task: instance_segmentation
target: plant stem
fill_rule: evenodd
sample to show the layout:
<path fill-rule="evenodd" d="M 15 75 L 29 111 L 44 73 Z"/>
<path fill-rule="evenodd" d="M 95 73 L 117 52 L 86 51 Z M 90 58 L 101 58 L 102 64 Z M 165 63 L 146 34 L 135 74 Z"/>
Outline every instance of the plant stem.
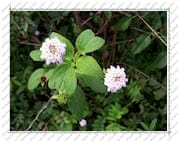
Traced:
<path fill-rule="evenodd" d="M 49 99 L 45 105 L 41 108 L 34 119 L 25 131 L 29 131 L 32 127 L 35 122 L 39 117 L 42 112 L 47 108 L 52 99 L 50 97 Z"/>
<path fill-rule="evenodd" d="M 131 68 L 132 69 L 133 69 L 141 74 L 152 81 L 157 84 L 162 88 L 165 88 L 165 86 L 153 78 L 149 76 L 140 70 L 136 68 L 131 65 L 124 63 L 120 63 L 127 66 Z"/>
<path fill-rule="evenodd" d="M 143 21 L 146 25 L 154 34 L 166 47 L 167 45 L 166 41 L 164 41 L 156 31 L 147 23 L 147 21 L 138 14 L 135 15 L 138 17 L 139 17 L 139 19 Z"/>

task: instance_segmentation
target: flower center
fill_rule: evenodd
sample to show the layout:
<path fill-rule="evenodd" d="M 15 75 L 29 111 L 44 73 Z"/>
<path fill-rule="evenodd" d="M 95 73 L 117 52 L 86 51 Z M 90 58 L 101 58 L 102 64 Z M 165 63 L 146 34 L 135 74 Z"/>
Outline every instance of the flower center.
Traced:
<path fill-rule="evenodd" d="M 120 76 L 117 76 L 115 77 L 114 78 L 115 81 L 120 81 L 121 76 L 120 78 Z"/>
<path fill-rule="evenodd" d="M 56 49 L 54 45 L 50 45 L 49 48 L 50 52 L 53 54 L 55 54 L 56 50 Z"/>

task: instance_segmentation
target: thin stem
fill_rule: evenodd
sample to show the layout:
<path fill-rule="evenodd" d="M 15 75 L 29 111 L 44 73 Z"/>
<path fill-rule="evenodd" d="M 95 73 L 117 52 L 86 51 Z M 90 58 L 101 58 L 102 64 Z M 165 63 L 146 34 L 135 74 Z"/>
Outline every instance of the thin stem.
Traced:
<path fill-rule="evenodd" d="M 157 84 L 162 88 L 165 88 L 165 86 L 153 78 L 149 76 L 140 70 L 136 68 L 131 65 L 124 63 L 120 63 L 127 66 L 131 68 L 132 69 L 133 69 L 141 74 L 152 81 Z"/>
<path fill-rule="evenodd" d="M 30 45 L 35 46 L 41 46 L 41 44 L 39 43 L 28 42 L 24 41 L 20 41 L 20 44 Z"/>
<path fill-rule="evenodd" d="M 47 102 L 39 111 L 34 119 L 25 131 L 29 131 L 32 127 L 35 122 L 39 117 L 43 111 L 47 108 L 50 103 L 52 99 L 50 98 Z"/>
<path fill-rule="evenodd" d="M 138 17 L 139 17 L 139 19 L 143 21 L 146 25 L 154 34 L 166 47 L 167 45 L 166 41 L 164 41 L 156 31 L 147 23 L 147 21 L 138 14 L 135 15 Z"/>
<path fill-rule="evenodd" d="M 14 19 L 12 17 L 12 22 L 16 27 L 23 36 L 25 35 L 23 31 L 22 31 L 20 27 Z"/>

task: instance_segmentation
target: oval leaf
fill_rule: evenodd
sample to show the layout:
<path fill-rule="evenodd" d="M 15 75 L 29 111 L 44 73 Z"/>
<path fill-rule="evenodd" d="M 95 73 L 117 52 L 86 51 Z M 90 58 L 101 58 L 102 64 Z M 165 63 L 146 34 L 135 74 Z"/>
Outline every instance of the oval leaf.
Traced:
<path fill-rule="evenodd" d="M 76 65 L 77 69 L 80 74 L 90 75 L 91 76 L 99 78 L 103 78 L 103 72 L 101 68 L 97 62 L 93 57 L 89 56 L 84 56 L 80 57 L 78 60 L 77 58 Z"/>
<path fill-rule="evenodd" d="M 158 55 L 156 59 L 151 66 L 153 68 L 159 68 L 159 69 L 163 68 L 167 66 L 167 53 L 168 52 L 164 51 L 162 52 Z"/>
<path fill-rule="evenodd" d="M 107 91 L 107 90 L 104 84 L 104 80 L 103 79 L 99 79 L 99 78 L 87 75 L 83 75 L 79 74 L 79 83 L 81 83 L 81 85 L 89 87 L 94 91 L 98 93 L 106 93 Z"/>
<path fill-rule="evenodd" d="M 80 33 L 80 34 L 77 38 L 75 44 L 78 50 L 83 49 L 83 48 L 89 40 L 91 40 L 95 35 L 91 29 L 88 29 L 84 31 Z"/>
<path fill-rule="evenodd" d="M 133 45 L 132 50 L 133 54 L 137 54 L 141 52 L 149 46 L 152 40 L 151 39 L 150 35 L 146 34 L 141 34 L 143 35 L 140 35 L 137 39 L 136 43 Z"/>
<path fill-rule="evenodd" d="M 155 130 L 157 122 L 157 121 L 156 117 L 155 120 L 154 118 L 150 124 L 150 128 L 151 132 L 153 130 Z"/>
<path fill-rule="evenodd" d="M 132 18 L 131 17 L 123 16 L 118 22 L 116 25 L 116 28 L 119 30 L 123 31 L 127 30 L 132 20 Z"/>
<path fill-rule="evenodd" d="M 79 87 L 78 86 L 74 94 L 70 99 L 69 103 L 68 104 L 69 109 L 71 112 L 71 113 L 75 115 L 79 120 L 83 118 L 85 111 L 88 107 L 86 100 L 85 95 L 81 88 Z"/>
<path fill-rule="evenodd" d="M 27 84 L 28 89 L 32 91 L 33 90 L 38 86 L 41 81 L 41 77 L 44 75 L 45 71 L 45 70 L 41 68 L 36 70 L 31 74 L 31 75 L 28 81 L 28 86 Z"/>
<path fill-rule="evenodd" d="M 79 53 L 83 54 L 95 51 L 96 50 L 97 50 L 103 46 L 105 42 L 104 39 L 101 38 L 97 36 L 95 38 L 95 35 L 91 29 L 88 29 L 84 31 L 77 37 L 76 42 L 77 43 L 75 43 Z"/>
<path fill-rule="evenodd" d="M 73 67 L 70 66 L 72 65 L 67 64 L 64 64 L 60 65 L 54 70 L 52 75 L 49 79 L 48 85 L 50 89 L 56 89 L 62 92 L 65 92 L 69 94 L 73 94 L 76 88 L 76 83 L 77 83 L 75 71 Z"/>
<path fill-rule="evenodd" d="M 30 57 L 35 61 L 44 61 L 40 58 L 41 54 L 41 52 L 38 48 L 38 50 L 34 50 L 30 52 Z"/>

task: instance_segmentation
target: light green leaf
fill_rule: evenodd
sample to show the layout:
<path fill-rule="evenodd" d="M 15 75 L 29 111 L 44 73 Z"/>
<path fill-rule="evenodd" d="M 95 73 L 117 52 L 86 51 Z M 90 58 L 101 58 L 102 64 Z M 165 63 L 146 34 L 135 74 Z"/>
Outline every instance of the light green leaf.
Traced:
<path fill-rule="evenodd" d="M 27 84 L 28 89 L 32 91 L 39 85 L 41 81 L 41 77 L 44 75 L 45 71 L 45 70 L 41 68 L 36 70 L 31 74 L 31 75 L 28 81 L 28 86 Z"/>
<path fill-rule="evenodd" d="M 104 39 L 101 38 L 97 36 L 95 36 L 91 29 L 88 29 L 84 31 L 77 37 L 76 42 L 77 43 L 75 43 L 79 53 L 83 54 L 95 51 L 96 50 L 97 50 L 103 46 L 105 42 Z"/>
<path fill-rule="evenodd" d="M 150 131 L 155 130 L 157 122 L 157 121 L 156 117 L 155 119 L 153 119 L 150 125 L 150 130 L 152 130 Z"/>
<path fill-rule="evenodd" d="M 136 44 L 135 42 L 132 48 L 132 50 L 133 54 L 137 54 L 141 52 L 149 46 L 152 40 L 151 39 L 150 35 L 146 34 L 144 34 L 140 35 L 137 39 Z"/>
<path fill-rule="evenodd" d="M 119 30 L 123 31 L 127 30 L 132 20 L 132 18 L 131 17 L 123 16 L 118 22 L 116 25 L 116 28 Z"/>
<path fill-rule="evenodd" d="M 80 33 L 80 34 L 77 38 L 75 44 L 78 50 L 79 49 L 80 51 L 80 48 L 83 48 L 89 40 L 90 39 L 92 39 L 95 35 L 91 29 L 88 29 L 84 31 Z"/>
<path fill-rule="evenodd" d="M 77 58 L 76 65 L 77 69 L 80 74 L 88 75 L 99 78 L 103 78 L 103 72 L 101 68 L 97 62 L 93 57 L 89 56 L 84 56 L 80 57 L 78 60 Z"/>
<path fill-rule="evenodd" d="M 88 108 L 88 106 L 86 100 L 85 95 L 81 88 L 79 87 L 77 87 L 75 92 L 73 96 L 71 97 L 69 102 L 68 105 L 69 109 L 73 115 L 74 114 L 78 119 L 82 119 L 85 113 L 85 110 L 89 109 Z"/>
<path fill-rule="evenodd" d="M 74 48 L 71 42 L 66 38 L 60 34 L 53 32 L 50 34 L 50 38 L 55 38 L 56 37 L 62 42 L 66 44 L 66 53 L 63 58 L 66 60 L 71 60 L 73 56 L 74 50 Z"/>
<path fill-rule="evenodd" d="M 38 48 L 37 50 L 32 50 L 30 53 L 30 57 L 35 61 L 44 61 L 40 58 L 41 54 L 41 52 Z"/>
<path fill-rule="evenodd" d="M 56 68 L 55 69 L 52 76 L 49 81 L 48 84 L 49 88 L 52 89 L 56 89 L 62 92 L 64 92 L 68 94 L 73 94 L 76 88 L 77 80 L 76 81 L 76 76 L 74 68 L 69 64 L 62 64 L 60 65 Z"/>
<path fill-rule="evenodd" d="M 55 69 L 50 69 L 47 73 L 47 78 L 48 80 L 53 76 L 54 70 Z"/>

